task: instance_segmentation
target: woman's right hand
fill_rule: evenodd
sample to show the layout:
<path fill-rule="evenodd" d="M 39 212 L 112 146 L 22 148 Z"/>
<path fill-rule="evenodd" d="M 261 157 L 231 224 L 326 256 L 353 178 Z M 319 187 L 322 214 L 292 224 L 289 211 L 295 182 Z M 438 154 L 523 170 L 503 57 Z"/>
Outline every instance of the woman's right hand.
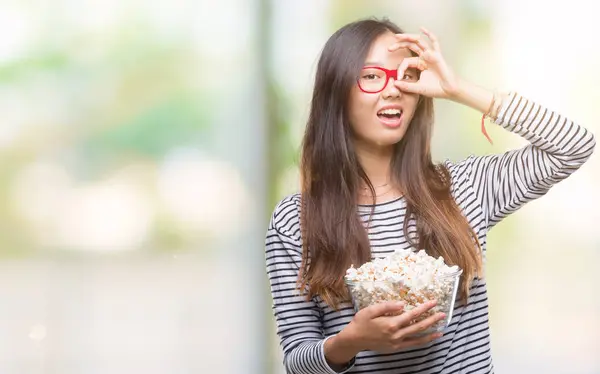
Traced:
<path fill-rule="evenodd" d="M 404 304 L 400 302 L 389 302 L 376 304 L 365 308 L 359 311 L 348 326 L 339 334 L 344 334 L 348 339 L 352 339 L 356 343 L 352 345 L 362 350 L 369 350 L 386 353 L 415 346 L 420 346 L 442 336 L 440 332 L 418 337 L 410 337 L 431 327 L 445 318 L 445 313 L 436 313 L 416 323 L 410 323 L 436 305 L 436 301 L 430 301 L 402 314 L 390 316 L 388 314 L 396 314 L 403 311 Z"/>

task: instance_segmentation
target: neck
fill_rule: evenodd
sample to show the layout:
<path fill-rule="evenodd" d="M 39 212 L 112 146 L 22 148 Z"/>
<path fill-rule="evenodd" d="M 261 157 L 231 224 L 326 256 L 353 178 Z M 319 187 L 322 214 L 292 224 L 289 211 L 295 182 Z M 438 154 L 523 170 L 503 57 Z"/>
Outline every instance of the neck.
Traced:
<path fill-rule="evenodd" d="M 393 147 L 370 147 L 357 143 L 356 145 L 357 157 L 363 169 L 374 187 L 384 185 L 390 182 L 390 175 L 391 177 L 390 169 L 393 152 Z"/>

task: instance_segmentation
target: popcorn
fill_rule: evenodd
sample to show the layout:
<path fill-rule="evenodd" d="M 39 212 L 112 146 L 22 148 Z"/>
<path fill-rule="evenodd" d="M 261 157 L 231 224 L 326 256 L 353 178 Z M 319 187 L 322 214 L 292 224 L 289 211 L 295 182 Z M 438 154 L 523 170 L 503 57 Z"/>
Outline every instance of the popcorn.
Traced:
<path fill-rule="evenodd" d="M 414 322 L 420 321 L 438 312 L 443 312 L 447 315 L 446 319 L 439 322 L 433 328 L 422 333 L 441 330 L 450 321 L 461 271 L 457 266 L 447 266 L 442 257 L 435 258 L 429 255 L 423 250 L 416 252 L 401 249 L 386 257 L 376 259 L 357 268 L 352 265 L 346 272 L 345 281 L 349 288 L 356 311 L 373 304 L 388 301 L 401 301 L 405 302 L 404 311 L 408 311 L 430 300 L 437 300 L 436 306 L 418 317 Z"/>

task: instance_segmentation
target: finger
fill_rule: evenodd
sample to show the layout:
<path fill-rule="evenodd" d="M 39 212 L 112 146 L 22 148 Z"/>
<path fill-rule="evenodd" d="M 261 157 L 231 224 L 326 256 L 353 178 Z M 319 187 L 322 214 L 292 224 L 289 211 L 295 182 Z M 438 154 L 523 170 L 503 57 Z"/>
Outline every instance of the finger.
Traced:
<path fill-rule="evenodd" d="M 426 330 L 434 325 L 440 321 L 445 319 L 446 315 L 443 313 L 437 313 L 430 316 L 419 322 L 411 324 L 407 327 L 400 329 L 397 334 L 396 338 L 401 339 L 408 337 Z"/>
<path fill-rule="evenodd" d="M 422 37 L 421 36 L 420 34 L 412 33 L 397 33 L 399 34 L 394 34 L 397 39 L 402 40 L 417 40 Z"/>
<path fill-rule="evenodd" d="M 407 48 L 414 52 L 418 55 L 424 54 L 424 50 L 416 43 L 409 41 L 405 41 L 407 42 L 401 42 L 395 43 L 391 45 L 388 47 L 388 51 L 393 52 L 401 48 Z"/>
<path fill-rule="evenodd" d="M 425 89 L 417 82 L 395 81 L 394 84 L 400 91 L 407 93 L 412 93 L 422 95 L 426 94 L 425 93 Z"/>
<path fill-rule="evenodd" d="M 439 52 L 440 50 L 439 40 L 438 40 L 437 36 L 427 29 L 423 27 L 422 26 L 421 30 L 429 39 L 431 42 L 432 47 L 434 50 Z"/>
<path fill-rule="evenodd" d="M 437 332 L 439 333 L 434 333 L 426 335 L 422 337 L 406 339 L 394 345 L 395 350 L 405 349 L 406 348 L 420 346 L 424 345 L 436 339 L 440 338 L 444 334 Z"/>
<path fill-rule="evenodd" d="M 393 321 L 399 326 L 406 326 L 410 324 L 410 322 L 420 315 L 426 312 L 435 306 L 438 303 L 434 300 L 424 303 L 413 309 L 405 312 L 399 316 L 394 318 L 397 320 Z"/>
<path fill-rule="evenodd" d="M 395 34 L 395 35 L 398 40 L 398 42 L 406 41 L 410 41 L 416 43 L 419 47 L 425 51 L 429 48 L 429 47 L 425 41 L 423 41 L 422 36 L 417 34 Z"/>
<path fill-rule="evenodd" d="M 405 74 L 407 69 L 411 68 L 415 68 L 421 70 L 425 70 L 427 67 L 425 63 L 422 58 L 418 57 L 408 57 L 403 59 L 397 70 L 397 75 L 398 79 L 395 81 L 401 81 Z"/>
<path fill-rule="evenodd" d="M 403 309 L 405 304 L 402 302 L 385 302 L 381 303 L 378 303 L 374 305 L 369 306 L 363 309 L 362 311 L 367 317 L 371 319 L 386 315 L 388 314 L 401 312 Z"/>

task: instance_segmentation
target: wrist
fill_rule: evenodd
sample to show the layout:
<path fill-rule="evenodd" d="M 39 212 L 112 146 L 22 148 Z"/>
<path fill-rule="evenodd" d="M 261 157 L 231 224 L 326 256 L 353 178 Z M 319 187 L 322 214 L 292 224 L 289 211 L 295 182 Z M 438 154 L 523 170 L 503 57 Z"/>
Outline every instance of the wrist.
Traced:
<path fill-rule="evenodd" d="M 465 104 L 463 103 L 467 102 L 470 95 L 469 92 L 472 91 L 471 86 L 472 86 L 468 81 L 458 78 L 455 84 L 448 94 L 448 99 L 455 102 Z"/>
<path fill-rule="evenodd" d="M 347 328 L 345 328 L 337 334 L 333 336 L 325 342 L 324 349 L 325 356 L 328 362 L 335 365 L 342 365 L 351 361 L 359 352 L 363 350 L 360 345 L 360 341 L 354 334 L 354 333 Z"/>
<path fill-rule="evenodd" d="M 483 88 L 465 80 L 460 79 L 455 88 L 448 98 L 450 100 L 465 105 L 481 112 L 482 113 L 486 113 L 489 109 L 494 97 L 493 91 Z"/>
<path fill-rule="evenodd" d="M 451 84 L 446 84 L 442 87 L 445 94 L 444 99 L 448 100 L 455 101 L 459 100 L 460 96 L 465 90 L 464 85 L 467 83 L 459 77 L 455 77 L 457 78 L 453 79 Z"/>

